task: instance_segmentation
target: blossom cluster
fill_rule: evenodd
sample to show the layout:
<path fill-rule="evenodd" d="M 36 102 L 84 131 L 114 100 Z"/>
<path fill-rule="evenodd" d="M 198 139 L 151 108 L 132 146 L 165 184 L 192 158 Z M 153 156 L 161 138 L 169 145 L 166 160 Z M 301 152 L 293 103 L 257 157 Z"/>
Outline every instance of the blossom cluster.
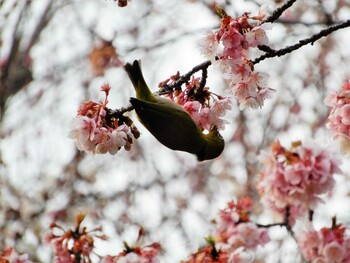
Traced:
<path fill-rule="evenodd" d="M 308 229 L 303 231 L 297 238 L 299 247 L 302 254 L 305 259 L 309 262 L 325 262 L 350 263 L 350 236 L 346 234 L 346 228 L 341 225 L 336 225 L 329 228 L 323 228 L 319 231 L 317 231 L 311 226 L 308 227 Z"/>
<path fill-rule="evenodd" d="M 327 96 L 325 100 L 325 104 L 331 108 L 330 114 L 329 114 L 327 126 L 332 132 L 335 138 L 339 141 L 343 151 L 346 153 L 350 153 L 350 80 L 343 84 L 341 91 L 337 94 L 336 92 L 332 92 Z"/>
<path fill-rule="evenodd" d="M 236 250 L 237 248 L 244 247 L 245 249 L 254 250 L 256 249 L 258 245 L 263 245 L 269 241 L 269 237 L 265 228 L 259 228 L 256 224 L 249 221 L 249 214 L 252 207 L 252 202 L 250 198 L 241 198 L 236 202 L 229 202 L 226 208 L 220 211 L 218 218 L 216 221 L 217 224 L 216 229 L 214 234 L 214 238 L 221 248 L 224 249 Z"/>
<path fill-rule="evenodd" d="M 139 136 L 139 132 L 128 117 L 122 116 L 115 117 L 111 115 L 107 107 L 110 88 L 109 84 L 103 84 L 102 89 L 106 95 L 104 102 L 97 103 L 90 101 L 85 102 L 79 107 L 77 115 L 73 120 L 71 130 L 69 136 L 75 140 L 77 148 L 84 151 L 91 152 L 99 154 L 103 154 L 108 152 L 113 155 L 116 154 L 123 146 L 126 150 L 130 150 L 133 139 L 137 139 Z"/>
<path fill-rule="evenodd" d="M 119 255 L 115 256 L 107 256 L 102 258 L 100 262 L 101 263 L 154 263 L 159 262 L 157 258 L 160 252 L 161 248 L 160 244 L 156 242 L 147 246 L 141 247 L 137 246 L 133 247 L 128 247 L 122 252 Z"/>
<path fill-rule="evenodd" d="M 102 227 L 87 231 L 86 227 L 80 226 L 85 218 L 85 214 L 78 213 L 75 218 L 75 228 L 66 230 L 55 222 L 50 225 L 50 232 L 45 237 L 46 243 L 53 246 L 53 249 L 56 263 L 73 263 L 77 262 L 84 263 L 91 263 L 91 256 L 95 247 L 94 241 L 96 237 L 101 240 L 106 240 L 107 236 L 102 233 Z M 157 263 L 157 257 L 160 253 L 161 248 L 158 242 L 153 243 L 147 246 L 140 247 L 140 246 L 129 247 L 125 241 L 124 244 L 126 249 L 116 256 L 107 255 L 105 256 L 99 256 L 99 263 Z M 139 230 L 138 244 L 144 234 L 143 227 Z M 31 263 L 23 258 L 23 261 L 9 261 L 7 262 L 24 263 Z M 11 251 L 7 251 L 4 257 L 8 258 Z M 3 255 L 0 255 L 0 263 L 1 261 Z M 62 234 L 53 233 L 58 231 Z"/>
<path fill-rule="evenodd" d="M 154 263 L 158 262 L 158 258 L 157 258 L 161 251 L 161 247 L 159 243 L 155 242 L 149 245 L 141 247 L 140 244 L 142 241 L 145 233 L 144 228 L 141 227 L 139 230 L 138 237 L 136 243 L 136 245 L 131 247 L 125 242 L 124 243 L 125 248 L 122 252 L 115 256 L 106 256 L 101 259 L 100 263 Z"/>
<path fill-rule="evenodd" d="M 231 107 L 231 97 L 222 97 L 210 92 L 208 87 L 202 87 L 201 78 L 196 78 L 192 75 L 192 79 L 186 83 L 186 87 L 182 90 L 177 90 L 163 96 L 170 99 L 183 107 L 202 131 L 204 130 L 211 131 L 215 127 L 219 130 L 223 130 L 227 121 L 222 118 Z M 160 92 L 167 85 L 176 81 L 178 77 L 177 75 L 159 84 Z"/>
<path fill-rule="evenodd" d="M 249 48 L 254 48 L 260 45 L 268 45 L 268 39 L 265 30 L 269 29 L 270 25 L 261 23 L 265 15 L 251 16 L 248 12 L 234 19 L 226 14 L 224 14 L 221 20 L 221 26 L 217 31 L 208 33 L 199 43 L 200 47 L 202 53 L 213 62 L 215 61 L 224 72 L 224 77 L 230 80 L 230 90 L 237 99 L 240 105 L 240 109 L 249 108 L 255 109 L 263 106 L 265 99 L 270 98 L 274 90 L 267 86 L 268 78 L 267 74 L 258 72 L 254 72 L 254 67 L 247 57 Z M 255 21 L 259 21 L 254 24 L 250 23 L 250 20 Z"/>
<path fill-rule="evenodd" d="M 204 262 L 253 262 L 254 257 L 252 252 L 257 249 L 259 245 L 263 246 L 270 241 L 266 228 L 260 228 L 254 223 L 250 221 L 249 216 L 252 206 L 252 200 L 249 198 L 242 198 L 237 200 L 237 202 L 229 202 L 226 208 L 220 211 L 218 217 L 215 221 L 216 225 L 213 235 L 207 240 L 209 245 L 201 249 L 197 252 L 191 255 L 191 258 L 187 261 L 182 261 L 187 263 Z"/>
<path fill-rule="evenodd" d="M 304 142 L 303 145 L 300 141 L 292 143 L 292 148 L 289 150 L 285 148 L 278 141 L 273 144 L 271 152 L 262 152 L 259 157 L 259 161 L 263 164 L 264 170 L 259 176 L 257 187 L 262 197 L 262 202 L 268 206 L 278 214 L 284 216 L 287 208 L 289 211 L 289 225 L 295 224 L 295 219 L 304 215 L 310 210 L 314 209 L 320 200 L 320 195 L 332 190 L 335 183 L 334 176 L 335 173 L 340 173 L 339 165 L 340 161 L 336 155 L 327 149 L 323 149 L 313 141 Z"/>
<path fill-rule="evenodd" d="M 226 262 L 235 263 L 249 263 L 253 262 L 253 258 L 252 254 L 244 250 L 244 248 L 242 247 L 232 252 L 225 250 L 217 250 L 213 244 L 201 248 L 196 252 L 191 255 L 189 259 L 185 261 L 181 261 L 181 263 L 201 263 L 205 262 L 206 263 L 228 263 Z"/>
<path fill-rule="evenodd" d="M 19 254 L 14 248 L 10 247 L 7 248 L 6 247 L 0 255 L 0 262 L 3 263 L 31 263 L 33 262 L 28 259 L 28 255 L 26 254 Z"/>
<path fill-rule="evenodd" d="M 119 67 L 123 64 L 118 55 L 115 48 L 110 41 L 102 40 L 99 44 L 99 46 L 94 47 L 91 51 L 89 55 L 89 58 L 90 62 L 94 75 L 98 76 L 102 76 L 105 72 L 106 69 L 113 67 Z"/>
<path fill-rule="evenodd" d="M 50 227 L 51 231 L 47 234 L 45 238 L 47 243 L 53 245 L 53 248 L 55 256 L 55 263 L 72 263 L 77 262 L 86 263 L 91 262 L 90 256 L 94 248 L 94 236 L 104 240 L 108 238 L 104 235 L 93 234 L 93 232 L 100 232 L 102 231 L 101 227 L 88 232 L 85 227 L 81 227 L 81 222 L 85 219 L 85 215 L 81 213 L 77 213 L 75 220 L 75 228 L 66 230 L 57 224 L 53 222 Z M 58 235 L 54 233 L 54 230 L 58 230 L 62 232 L 62 234 Z"/>

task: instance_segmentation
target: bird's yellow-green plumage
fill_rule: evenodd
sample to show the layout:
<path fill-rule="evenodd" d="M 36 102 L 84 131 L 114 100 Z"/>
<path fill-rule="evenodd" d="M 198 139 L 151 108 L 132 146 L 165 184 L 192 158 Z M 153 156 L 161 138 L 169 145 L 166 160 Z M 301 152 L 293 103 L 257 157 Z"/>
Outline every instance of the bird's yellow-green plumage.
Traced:
<path fill-rule="evenodd" d="M 203 134 L 191 117 L 181 106 L 168 99 L 163 98 L 151 92 L 146 83 L 142 74 L 139 61 L 134 61 L 133 64 L 127 63 L 124 67 L 136 91 L 136 98 L 130 98 L 130 102 L 133 106 L 141 122 L 145 127 L 157 140 L 170 149 L 188 152 L 196 155 L 199 161 L 211 159 L 218 157 L 223 151 L 225 143 L 219 132 L 215 128 L 207 134 Z"/>

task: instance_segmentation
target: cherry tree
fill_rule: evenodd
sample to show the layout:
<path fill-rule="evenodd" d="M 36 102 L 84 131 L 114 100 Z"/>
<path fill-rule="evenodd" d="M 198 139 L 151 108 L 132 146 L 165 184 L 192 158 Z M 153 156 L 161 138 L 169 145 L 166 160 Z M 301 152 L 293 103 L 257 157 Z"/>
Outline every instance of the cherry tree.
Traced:
<path fill-rule="evenodd" d="M 346 44 L 350 41 L 350 4 L 347 0 L 331 1 L 215 1 L 109 0 L 24 1 L 6 0 L 0 4 L 1 21 L 0 154 L 0 230 L 0 262 L 312 262 L 350 262 L 349 202 L 350 100 L 349 51 Z M 143 76 L 153 95 L 140 95 L 137 86 L 142 81 L 133 75 L 140 64 Z M 215 155 L 201 155 L 203 151 L 211 151 L 221 149 Z M 171 140 L 187 142 L 179 147 L 173 145 Z M 173 122 L 181 123 L 185 117 L 187 125 L 173 126 Z"/>

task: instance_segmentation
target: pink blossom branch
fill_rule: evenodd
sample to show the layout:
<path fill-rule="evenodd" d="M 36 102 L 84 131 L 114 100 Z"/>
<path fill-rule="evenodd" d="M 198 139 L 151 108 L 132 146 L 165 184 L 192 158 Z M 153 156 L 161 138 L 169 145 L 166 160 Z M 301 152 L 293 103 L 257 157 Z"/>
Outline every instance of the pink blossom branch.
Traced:
<path fill-rule="evenodd" d="M 303 46 L 311 43 L 312 44 L 319 39 L 339 29 L 345 28 L 350 26 L 350 20 L 345 21 L 345 22 L 329 27 L 310 37 L 299 41 L 298 43 L 279 50 L 275 50 L 267 46 L 263 45 L 259 45 L 258 48 L 267 53 L 252 61 L 253 64 L 256 64 L 267 58 L 285 55 L 294 51 L 302 47 Z M 174 89 L 178 89 L 185 83 L 189 81 L 192 75 L 201 70 L 202 70 L 202 77 L 200 85 L 200 88 L 203 89 L 206 83 L 207 73 L 207 68 L 213 63 L 209 60 L 207 60 L 198 65 L 194 67 L 188 72 L 177 79 L 174 83 L 170 84 L 163 84 L 163 89 L 157 92 L 161 95 L 172 93 Z M 272 22 L 276 20 L 283 12 L 293 4 L 297 0 L 290 0 L 283 5 L 279 8 L 269 17 L 264 22 Z M 126 111 L 130 111 L 134 108 L 130 106 L 126 108 L 112 112 L 110 110 L 110 114 L 119 116 L 123 115 Z"/>
<path fill-rule="evenodd" d="M 279 57 L 285 55 L 294 51 L 308 44 L 312 44 L 313 46 L 313 43 L 321 38 L 326 36 L 340 29 L 342 29 L 350 26 L 350 19 L 342 23 L 332 26 L 331 26 L 308 38 L 301 40 L 296 44 L 277 50 L 272 49 L 268 47 L 264 46 L 258 47 L 267 52 L 267 53 L 259 57 L 253 61 L 252 62 L 253 64 L 257 64 L 263 60 L 267 58 L 270 58 L 278 56 Z"/>
<path fill-rule="evenodd" d="M 203 72 L 207 70 L 207 68 L 213 63 L 209 60 L 208 60 L 192 68 L 190 71 L 183 75 L 178 78 L 174 83 L 169 85 L 165 84 L 163 86 L 165 90 L 159 94 L 165 94 L 172 91 L 174 88 L 179 87 L 183 84 L 190 80 L 191 76 L 197 72 L 201 70 L 203 71 L 202 80 L 207 74 Z"/>
<path fill-rule="evenodd" d="M 350 19 L 344 22 L 333 26 L 331 26 L 308 38 L 301 40 L 296 44 L 277 50 L 275 50 L 269 47 L 264 45 L 260 45 L 259 49 L 267 53 L 259 57 L 252 61 L 253 64 L 257 64 L 263 60 L 267 58 L 278 57 L 285 55 L 294 51 L 308 44 L 312 44 L 319 39 L 328 35 L 340 29 L 345 28 L 350 26 Z M 176 81 L 172 84 L 168 85 L 164 84 L 164 90 L 159 94 L 171 93 L 174 88 L 179 87 L 190 79 L 193 74 L 201 70 L 203 71 L 206 70 L 212 63 L 209 59 L 196 66 L 191 69 L 190 71 L 183 75 Z M 277 13 L 272 17 L 278 18 L 277 14 L 281 13 L 282 7 L 276 10 Z M 296 0 L 288 2 L 290 7 Z M 265 21 L 274 21 L 270 17 Z M 288 8 L 287 2 L 283 7 Z M 203 72 L 203 76 L 207 75 Z"/>

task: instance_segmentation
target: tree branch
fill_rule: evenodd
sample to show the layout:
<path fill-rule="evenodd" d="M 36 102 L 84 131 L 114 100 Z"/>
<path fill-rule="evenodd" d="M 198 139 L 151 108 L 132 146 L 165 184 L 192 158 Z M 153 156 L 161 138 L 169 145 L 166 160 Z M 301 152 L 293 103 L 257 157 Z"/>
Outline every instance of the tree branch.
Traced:
<path fill-rule="evenodd" d="M 197 72 L 201 70 L 207 69 L 211 64 L 212 64 L 210 60 L 208 60 L 194 67 L 187 73 L 181 76 L 178 80 L 174 82 L 174 84 L 168 86 L 175 86 L 173 87 L 180 86 L 190 80 L 191 76 Z"/>
<path fill-rule="evenodd" d="M 198 65 L 194 67 L 188 72 L 185 74 L 181 76 L 173 83 L 168 85 L 166 84 L 163 85 L 164 90 L 158 91 L 158 94 L 161 95 L 167 94 L 172 92 L 174 88 L 179 87 L 183 84 L 190 80 L 191 76 L 197 72 L 201 70 L 203 71 L 201 84 L 199 85 L 205 85 L 205 82 L 202 82 L 204 77 L 206 81 L 207 73 L 207 68 L 213 63 L 209 60 L 207 60 Z"/>
<path fill-rule="evenodd" d="M 268 17 L 264 22 L 265 23 L 271 23 L 275 21 L 281 16 L 283 12 L 294 4 L 297 0 L 289 0 L 279 8 L 274 11 L 273 14 Z"/>
<path fill-rule="evenodd" d="M 54 1 L 50 0 L 47 4 L 40 17 L 39 21 L 38 21 L 34 31 L 29 38 L 29 40 L 26 47 L 24 51 L 26 55 L 28 53 L 33 46 L 38 40 L 42 32 L 46 27 L 54 15 L 50 14 L 52 8 L 53 2 Z"/>
<path fill-rule="evenodd" d="M 124 113 L 129 112 L 130 112 L 135 109 L 134 108 L 132 105 L 128 105 L 130 106 L 119 108 L 121 109 L 112 110 L 108 108 L 107 109 L 107 114 L 111 116 L 109 117 L 113 117 L 117 119 L 118 119 L 122 118 Z"/>
<path fill-rule="evenodd" d="M 274 50 L 269 48 L 269 52 L 259 57 L 253 61 L 252 62 L 253 64 L 257 64 L 263 60 L 267 58 L 275 57 L 277 56 L 279 57 L 287 54 L 298 49 L 303 46 L 307 45 L 308 44 L 312 44 L 319 39 L 328 35 L 340 29 L 345 28 L 350 26 L 350 19 L 338 25 L 331 26 L 308 38 L 301 40 L 296 44 L 287 47 L 279 50 Z"/>

